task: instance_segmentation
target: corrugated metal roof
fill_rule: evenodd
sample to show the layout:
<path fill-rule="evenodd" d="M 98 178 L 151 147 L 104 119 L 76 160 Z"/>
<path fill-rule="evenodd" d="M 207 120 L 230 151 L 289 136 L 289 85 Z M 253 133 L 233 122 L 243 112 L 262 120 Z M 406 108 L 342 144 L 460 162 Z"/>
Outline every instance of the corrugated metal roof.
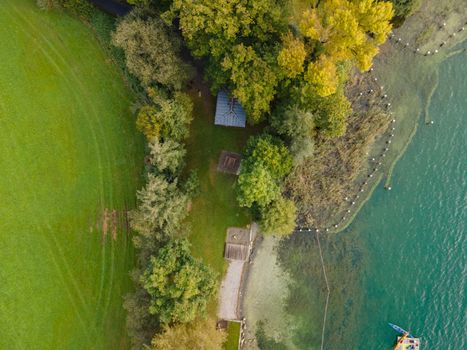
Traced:
<path fill-rule="evenodd" d="M 217 96 L 216 110 L 215 117 L 215 125 L 220 125 L 238 127 L 245 127 L 246 123 L 246 115 L 243 109 L 238 100 L 234 98 L 230 98 L 228 94 L 224 90 L 220 90 Z"/>

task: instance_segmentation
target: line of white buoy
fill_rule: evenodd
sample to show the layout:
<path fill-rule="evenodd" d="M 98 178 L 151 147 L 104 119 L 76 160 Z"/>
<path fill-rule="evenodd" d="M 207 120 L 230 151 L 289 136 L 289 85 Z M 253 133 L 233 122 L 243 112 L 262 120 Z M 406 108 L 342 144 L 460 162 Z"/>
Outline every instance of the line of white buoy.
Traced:
<path fill-rule="evenodd" d="M 448 34 L 447 38 L 440 43 L 435 45 L 433 49 L 425 51 L 421 51 L 421 48 L 414 44 L 409 43 L 408 41 L 404 40 L 400 37 L 394 33 L 391 33 L 388 38 L 393 44 L 401 46 L 401 48 L 411 51 L 412 53 L 424 56 L 429 56 L 434 55 L 438 53 L 440 49 L 447 45 L 448 40 L 455 38 L 458 34 L 464 31 L 467 26 L 467 21 L 464 21 L 462 25 L 456 30 Z M 440 30 L 444 30 L 447 24 L 444 21 L 439 27 Z"/>

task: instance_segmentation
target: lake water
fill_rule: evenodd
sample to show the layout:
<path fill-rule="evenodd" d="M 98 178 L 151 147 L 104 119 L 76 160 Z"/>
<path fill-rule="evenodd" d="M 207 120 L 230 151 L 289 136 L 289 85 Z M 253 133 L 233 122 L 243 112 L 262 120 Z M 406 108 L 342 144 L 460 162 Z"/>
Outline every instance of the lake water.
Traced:
<path fill-rule="evenodd" d="M 444 61 L 439 67 L 439 82 L 427 110 L 434 124 L 426 126 L 422 115 L 417 133 L 393 172 L 390 191 L 385 190 L 381 184 L 348 230 L 328 238 L 322 237 L 321 241 L 331 292 L 324 339 L 324 349 L 390 349 L 397 335 L 387 326 L 387 322 L 395 323 L 421 337 L 423 349 L 467 349 L 467 303 L 466 299 L 467 253 L 466 225 L 467 169 L 467 55 L 465 51 Z M 316 237 L 307 233 L 294 235 L 278 244 L 278 259 L 289 286 L 288 293 L 273 293 L 274 283 L 247 287 L 255 291 L 254 298 L 264 297 L 261 301 L 246 299 L 246 316 L 253 322 L 264 318 L 267 337 L 258 340 L 262 349 L 320 349 L 323 314 L 326 292 L 317 245 Z M 274 315 L 268 315 L 268 302 L 276 310 Z M 259 268 L 254 266 L 251 275 L 253 282 Z M 277 303 L 282 304 L 282 313 L 277 314 Z M 282 323 L 277 325 L 278 316 Z M 267 329 L 270 323 L 275 327 Z"/>

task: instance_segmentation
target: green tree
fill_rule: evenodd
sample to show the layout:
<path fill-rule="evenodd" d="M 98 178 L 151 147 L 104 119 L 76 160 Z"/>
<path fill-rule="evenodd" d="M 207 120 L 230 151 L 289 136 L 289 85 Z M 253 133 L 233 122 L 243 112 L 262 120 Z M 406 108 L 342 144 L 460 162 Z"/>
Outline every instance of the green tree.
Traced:
<path fill-rule="evenodd" d="M 198 316 L 205 314 L 206 306 L 211 297 L 215 294 L 217 287 L 216 275 L 213 271 L 190 254 L 189 244 L 186 239 L 169 241 L 164 247 L 160 249 L 156 256 L 151 257 L 149 266 L 141 277 L 141 283 L 151 298 L 149 310 L 151 314 L 157 315 L 162 324 L 184 323 L 192 321 Z"/>
<path fill-rule="evenodd" d="M 241 206 L 251 208 L 255 204 L 261 207 L 268 205 L 270 203 L 280 195 L 280 188 L 275 181 L 268 170 L 267 170 L 261 165 L 257 164 L 249 167 L 247 170 L 244 166 L 238 179 L 238 188 L 237 199 L 240 205 Z"/>
<path fill-rule="evenodd" d="M 289 173 L 292 167 L 292 159 L 288 150 L 284 143 L 278 138 L 268 134 L 264 134 L 260 136 L 251 137 L 248 141 L 244 154 L 246 159 L 246 168 L 250 167 L 254 168 L 260 165 L 270 173 L 273 179 L 281 179 Z"/>
<path fill-rule="evenodd" d="M 146 88 L 156 82 L 170 89 L 181 89 L 193 74 L 192 68 L 187 64 L 183 62 L 179 55 L 181 47 L 181 42 L 173 32 L 158 18 L 146 18 L 148 19 L 137 18 L 138 14 L 126 16 L 118 25 L 112 39 L 112 43 L 116 46 L 122 48 L 125 54 L 126 64 L 130 72 L 136 76 Z"/>
<path fill-rule="evenodd" d="M 173 237 L 181 234 L 181 225 L 187 214 L 187 210 L 189 201 L 189 197 L 178 188 L 176 181 L 170 182 L 163 176 L 149 173 L 147 182 L 145 187 L 137 193 L 138 204 L 137 208 L 130 213 L 130 219 L 131 227 L 140 234 L 135 237 L 134 241 L 137 248 L 143 248 L 151 251 L 156 241 L 165 237 Z"/>
<path fill-rule="evenodd" d="M 232 94 L 239 99 L 245 109 L 249 121 L 254 124 L 262 120 L 265 113 L 269 112 L 270 108 L 270 104 L 275 94 L 275 90 L 278 83 L 277 75 L 266 60 L 260 57 L 252 47 L 240 44 L 233 47 L 231 51 L 224 58 L 221 65 L 223 70 L 227 72 L 232 86 Z"/>
<path fill-rule="evenodd" d="M 282 10 L 277 1 L 273 0 L 257 0 L 253 1 L 237 0 L 201 0 L 197 1 L 187 0 L 174 0 L 169 11 L 162 15 L 169 23 L 175 18 L 179 18 L 179 27 L 189 47 L 195 56 L 200 57 L 204 56 L 221 57 L 230 52 L 231 48 L 247 39 L 252 42 L 265 42 L 271 39 L 283 26 Z"/>
<path fill-rule="evenodd" d="M 152 350 L 217 350 L 221 349 L 226 339 L 226 332 L 221 330 L 216 330 L 216 320 L 209 318 L 208 319 L 196 320 L 187 324 L 182 324 L 170 327 L 166 327 L 162 333 L 156 335 L 152 342 Z"/>
<path fill-rule="evenodd" d="M 186 154 L 186 150 L 184 149 L 183 145 L 171 139 L 167 139 L 165 142 L 161 142 L 158 138 L 149 143 L 150 158 L 149 159 L 151 164 L 158 173 L 167 174 L 170 178 L 179 173 L 183 164 L 183 161 Z"/>
<path fill-rule="evenodd" d="M 173 98 L 169 98 L 165 97 L 160 93 L 153 89 L 148 89 L 148 94 L 151 98 L 153 103 L 142 107 L 138 113 L 136 124 L 138 129 L 146 136 L 149 142 L 155 138 L 160 138 L 165 139 L 170 138 L 176 141 L 180 141 L 186 138 L 189 132 L 189 128 L 192 118 L 192 114 L 193 104 L 190 98 L 187 94 L 180 92 L 175 92 Z"/>
<path fill-rule="evenodd" d="M 261 210 L 261 217 L 260 226 L 263 233 L 268 234 L 287 235 L 293 232 L 297 215 L 295 203 L 293 201 L 280 197 L 274 201 L 267 207 Z"/>
<path fill-rule="evenodd" d="M 332 95 L 324 98 L 317 96 L 315 100 L 315 123 L 321 134 L 328 138 L 332 138 L 342 136 L 346 130 L 346 118 L 351 112 L 351 106 L 349 101 L 340 90 Z"/>
<path fill-rule="evenodd" d="M 219 88 L 228 87 L 234 96 L 239 99 L 246 111 L 249 121 L 254 124 L 261 120 L 270 109 L 270 104 L 274 97 L 278 80 L 276 42 L 285 26 L 280 2 L 275 0 L 258 0 L 254 1 L 234 0 L 202 0 L 198 1 L 184 0 L 174 0 L 170 10 L 162 15 L 169 23 L 177 17 L 180 30 L 194 56 L 199 57 L 208 57 L 207 64 L 207 72 L 214 94 Z"/>

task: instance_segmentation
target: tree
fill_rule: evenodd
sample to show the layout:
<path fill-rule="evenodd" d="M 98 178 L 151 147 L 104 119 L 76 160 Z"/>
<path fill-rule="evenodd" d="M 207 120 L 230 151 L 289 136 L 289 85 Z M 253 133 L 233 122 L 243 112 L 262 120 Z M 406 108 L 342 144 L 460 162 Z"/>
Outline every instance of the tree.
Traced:
<path fill-rule="evenodd" d="M 161 142 L 158 138 L 149 143 L 150 157 L 150 163 L 159 174 L 166 174 L 170 177 L 172 177 L 179 172 L 186 154 L 186 151 L 183 146 L 179 143 L 171 139 L 167 139 L 165 142 Z"/>
<path fill-rule="evenodd" d="M 248 141 L 244 154 L 246 159 L 246 168 L 250 167 L 254 168 L 260 165 L 269 172 L 273 179 L 281 179 L 289 173 L 292 167 L 292 159 L 288 150 L 284 143 L 280 139 L 268 134 L 264 134 L 256 137 L 251 137 Z"/>
<path fill-rule="evenodd" d="M 125 54 L 126 64 L 130 72 L 136 76 L 145 87 L 158 83 L 170 89 L 181 89 L 184 85 L 191 77 L 193 73 L 192 68 L 187 64 L 183 62 L 179 55 L 181 44 L 175 33 L 171 32 L 159 18 L 146 18 L 148 19 L 137 18 L 138 14 L 126 16 L 118 25 L 112 39 L 112 43 L 116 46 L 122 48 Z"/>
<path fill-rule="evenodd" d="M 170 182 L 163 176 L 149 173 L 147 183 L 145 187 L 137 193 L 138 204 L 137 208 L 130 213 L 130 222 L 132 228 L 140 234 L 134 238 L 136 247 L 150 249 L 156 238 L 172 237 L 180 234 L 181 224 L 187 215 L 187 209 L 189 200 L 188 196 L 178 189 L 176 181 Z"/>
<path fill-rule="evenodd" d="M 282 40 L 282 48 L 279 53 L 277 58 L 279 66 L 281 67 L 286 77 L 293 78 L 300 74 L 304 71 L 304 65 L 306 54 L 305 46 L 302 40 L 300 40 L 292 35 L 292 33 L 288 32 L 287 35 L 283 35 Z"/>
<path fill-rule="evenodd" d="M 179 19 L 179 28 L 194 56 L 199 57 L 208 56 L 207 73 L 211 82 L 214 94 L 219 88 L 228 87 L 234 96 L 239 99 L 246 111 L 249 121 L 253 124 L 261 120 L 270 109 L 270 104 L 274 97 L 278 81 L 276 41 L 279 37 L 284 25 L 282 12 L 278 0 L 259 0 L 253 1 L 235 0 L 231 1 L 221 0 L 202 0 L 198 1 L 184 0 L 174 0 L 170 10 L 163 14 L 166 21 L 172 22 L 175 18 Z"/>
<path fill-rule="evenodd" d="M 319 48 L 313 54 L 318 54 L 316 59 L 309 63 L 305 80 L 314 86 L 316 92 L 321 96 L 327 96 L 333 94 L 337 90 L 336 77 L 336 64 L 348 60 L 354 62 L 361 71 L 367 71 L 371 66 L 373 57 L 377 54 L 379 45 L 385 41 L 387 35 L 391 29 L 390 21 L 393 15 L 392 4 L 388 2 L 369 0 L 332 0 L 319 2 L 318 6 L 304 12 L 303 17 L 299 25 L 301 33 L 311 42 Z"/>
<path fill-rule="evenodd" d="M 153 103 L 142 107 L 138 113 L 136 124 L 138 129 L 145 135 L 149 142 L 156 138 L 160 138 L 164 139 L 170 138 L 176 141 L 180 141 L 184 139 L 188 136 L 190 123 L 192 119 L 192 114 L 193 104 L 190 98 L 187 94 L 180 92 L 175 92 L 173 98 L 168 98 L 154 89 L 148 89 L 148 93 L 151 98 Z"/>
<path fill-rule="evenodd" d="M 160 249 L 156 256 L 151 257 L 149 266 L 141 277 L 141 283 L 151 298 L 149 312 L 157 316 L 162 324 L 183 323 L 193 321 L 196 317 L 205 314 L 207 302 L 215 294 L 217 287 L 216 274 L 200 261 L 191 256 L 187 239 L 169 241 L 164 247 Z"/>
<path fill-rule="evenodd" d="M 390 0 L 393 4 L 394 10 L 395 21 L 398 25 L 402 24 L 405 19 L 406 18 L 414 13 L 419 8 L 421 4 L 421 0 Z"/>
<path fill-rule="evenodd" d="M 239 99 L 245 109 L 250 122 L 254 124 L 262 120 L 263 115 L 270 111 L 270 104 L 275 94 L 275 89 L 277 85 L 278 81 L 277 75 L 266 60 L 260 57 L 251 46 L 247 46 L 240 44 L 233 47 L 231 52 L 227 53 L 221 64 L 223 70 L 228 73 L 232 89 L 232 94 Z"/>
<path fill-rule="evenodd" d="M 254 164 L 247 169 L 244 167 L 241 172 L 238 179 L 238 190 L 237 199 L 240 205 L 241 206 L 251 208 L 255 204 L 261 207 L 268 205 L 270 203 L 280 195 L 280 188 L 275 181 L 268 170 L 266 170 L 261 164 Z"/>
<path fill-rule="evenodd" d="M 351 104 L 340 90 L 332 95 L 325 98 L 317 96 L 315 100 L 315 106 L 316 110 L 315 115 L 315 123 L 319 131 L 327 138 L 332 138 L 342 136 L 346 130 L 346 118 L 351 112 Z"/>
<path fill-rule="evenodd" d="M 283 19 L 280 6 L 276 0 L 257 0 L 253 1 L 235 0 L 201 0 L 197 1 L 187 0 L 174 0 L 169 11 L 163 14 L 163 18 L 168 22 L 172 22 L 174 18 L 179 18 L 179 27 L 189 47 L 195 56 L 200 57 L 204 56 L 221 57 L 230 51 L 232 47 L 242 42 L 247 41 L 262 43 L 271 39 L 283 27 Z"/>
<path fill-rule="evenodd" d="M 266 208 L 261 211 L 261 217 L 260 226 L 263 233 L 268 234 L 287 235 L 293 232 L 297 215 L 296 210 L 295 202 L 281 197 L 280 197 L 274 201 Z"/>
<path fill-rule="evenodd" d="M 156 335 L 152 342 L 152 350 L 216 350 L 221 349 L 226 339 L 226 332 L 221 330 L 216 330 L 216 323 L 214 319 L 208 318 L 209 319 L 197 320 L 187 324 L 182 324 L 170 327 L 166 327 L 163 332 Z"/>

